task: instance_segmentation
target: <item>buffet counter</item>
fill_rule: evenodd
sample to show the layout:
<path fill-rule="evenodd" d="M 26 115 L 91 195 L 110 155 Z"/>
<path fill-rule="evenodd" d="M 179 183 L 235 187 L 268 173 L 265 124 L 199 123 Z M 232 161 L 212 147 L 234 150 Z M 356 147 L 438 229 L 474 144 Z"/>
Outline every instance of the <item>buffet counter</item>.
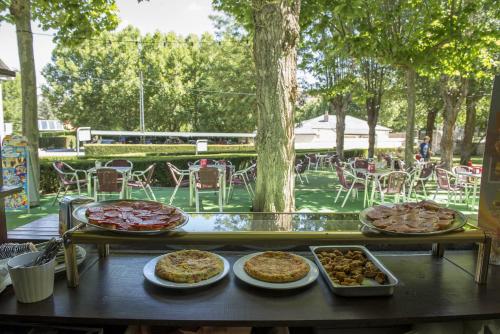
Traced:
<path fill-rule="evenodd" d="M 138 235 L 106 231 L 92 227 L 74 220 L 69 225 L 70 229 L 64 234 L 67 263 L 68 284 L 72 287 L 78 286 L 79 282 L 78 268 L 76 264 L 75 244 L 97 244 L 102 258 L 107 256 L 110 244 L 134 246 L 141 245 L 189 245 L 193 248 L 197 245 L 245 245 L 281 247 L 290 246 L 310 246 L 347 244 L 352 245 L 384 245 L 413 244 L 418 245 L 433 244 L 433 255 L 438 258 L 443 257 L 445 244 L 466 244 L 479 243 L 478 259 L 473 278 L 477 283 L 484 284 L 487 277 L 489 253 L 491 246 L 491 240 L 481 229 L 469 224 L 458 230 L 449 233 L 412 236 L 399 236 L 383 234 L 366 228 L 360 222 L 357 214 L 326 213 L 322 214 L 302 213 L 278 214 L 262 213 L 222 214 L 191 214 L 189 222 L 180 229 L 166 233 Z"/>
<path fill-rule="evenodd" d="M 426 322 L 457 321 L 500 318 L 500 288 L 498 284 L 478 285 L 471 280 L 476 255 L 471 251 L 449 251 L 440 259 L 420 253 L 400 252 L 379 252 L 375 254 L 401 281 L 391 297 L 346 298 L 333 295 L 321 276 L 312 284 L 301 289 L 282 291 L 260 289 L 248 285 L 238 280 L 231 271 L 228 276 L 211 286 L 189 290 L 175 290 L 158 287 L 146 281 L 143 276 L 143 266 L 159 253 L 124 252 L 112 251 L 111 256 L 99 259 L 95 253 L 87 258 L 81 268 L 81 285 L 77 288 L 68 288 L 62 273 L 57 276 L 53 296 L 39 303 L 25 304 L 17 302 L 12 287 L 5 290 L 0 297 L 0 321 L 37 322 L 56 324 L 114 325 L 125 324 L 141 324 L 173 326 L 301 326 L 324 327 L 375 327 Z M 227 252 L 214 250 L 233 264 L 238 258 L 250 252 Z M 500 282 L 500 268 L 492 267 L 488 275 L 488 282 Z M 310 252 L 298 253 L 310 259 Z"/>

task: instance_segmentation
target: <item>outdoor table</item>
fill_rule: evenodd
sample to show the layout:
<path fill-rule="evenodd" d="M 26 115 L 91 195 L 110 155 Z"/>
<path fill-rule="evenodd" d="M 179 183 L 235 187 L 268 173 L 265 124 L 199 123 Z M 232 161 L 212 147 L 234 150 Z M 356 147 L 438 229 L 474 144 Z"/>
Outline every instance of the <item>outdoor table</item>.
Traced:
<path fill-rule="evenodd" d="M 199 171 L 202 167 L 199 165 L 193 165 L 189 167 L 189 205 L 192 206 L 194 201 L 195 193 L 196 182 L 195 177 L 195 172 Z M 227 165 L 223 164 L 216 165 L 207 165 L 207 167 L 216 168 L 219 170 L 219 184 L 221 188 L 222 194 L 223 203 L 225 203 L 226 193 L 226 173 Z"/>
<path fill-rule="evenodd" d="M 316 157 L 318 160 L 318 165 L 322 167 L 323 168 L 325 163 L 325 159 L 329 157 L 331 155 L 327 154 L 317 154 Z"/>
<path fill-rule="evenodd" d="M 122 191 L 121 196 L 123 198 L 128 198 L 128 187 L 127 185 L 128 179 L 132 170 L 132 167 L 116 166 L 108 166 L 106 167 L 100 167 L 103 168 L 110 168 L 114 169 L 122 175 L 125 186 Z M 92 176 L 97 173 L 96 172 L 96 167 L 94 167 L 87 170 L 87 192 L 89 197 L 93 197 L 92 194 Z"/>
<path fill-rule="evenodd" d="M 482 174 L 480 173 L 475 173 L 463 171 L 459 171 L 455 174 L 462 176 L 465 176 L 473 180 L 471 183 L 472 183 L 473 189 L 472 202 L 470 206 L 469 207 L 469 202 L 467 199 L 467 207 L 472 208 L 474 208 L 476 200 L 477 190 L 478 184 L 479 186 L 481 182 Z M 466 196 L 468 197 L 468 192 L 466 192 Z"/>
<path fill-rule="evenodd" d="M 365 187 L 364 200 L 363 205 L 365 207 L 373 205 L 374 196 L 378 180 L 381 176 L 393 171 L 392 169 L 377 169 L 373 172 L 371 172 L 366 169 L 354 169 L 355 173 L 363 173 L 365 176 Z M 368 196 L 369 186 L 370 181 L 372 184 L 372 189 L 371 194 L 372 195 Z"/>

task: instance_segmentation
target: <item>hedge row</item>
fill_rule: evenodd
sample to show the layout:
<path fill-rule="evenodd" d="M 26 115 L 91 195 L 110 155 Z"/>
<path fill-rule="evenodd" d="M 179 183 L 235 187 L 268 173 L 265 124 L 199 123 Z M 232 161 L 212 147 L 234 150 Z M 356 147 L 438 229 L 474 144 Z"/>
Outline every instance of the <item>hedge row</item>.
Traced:
<path fill-rule="evenodd" d="M 170 162 L 181 169 L 187 169 L 187 163 L 203 158 L 214 159 L 218 160 L 222 159 L 226 159 L 231 161 L 237 170 L 241 169 L 250 163 L 252 159 L 256 158 L 256 154 L 209 154 L 201 156 L 191 155 L 183 155 L 167 157 L 152 157 L 128 158 L 134 165 L 134 170 L 144 170 L 152 164 L 156 162 L 156 167 L 154 177 L 154 185 L 158 186 L 169 187 L 174 185 L 171 175 L 166 166 L 166 162 Z M 52 193 L 57 191 L 59 186 L 56 174 L 52 166 L 54 159 L 43 159 L 40 165 L 40 188 L 43 193 Z M 86 170 L 95 166 L 95 159 L 71 159 L 67 161 L 73 168 Z M 103 157 L 98 159 L 104 162 L 110 159 Z"/>
<path fill-rule="evenodd" d="M 51 149 L 58 148 L 56 149 L 67 148 L 74 148 L 76 144 L 76 138 L 75 136 L 67 135 L 59 135 L 61 136 L 44 137 L 40 137 L 39 140 L 39 147 L 42 148 L 47 149 Z"/>
<path fill-rule="evenodd" d="M 169 172 L 166 166 L 166 161 L 170 162 L 181 169 L 187 169 L 188 163 L 202 158 L 215 159 L 215 160 L 226 159 L 231 161 L 237 170 L 241 169 L 250 164 L 251 160 L 257 159 L 256 153 L 221 153 L 217 154 L 191 155 L 183 155 L 136 157 L 126 158 L 134 163 L 134 170 L 144 170 L 153 163 L 156 163 L 156 169 L 154 177 L 154 185 L 158 186 L 169 187 L 173 186 L 173 181 Z M 53 157 L 48 157 L 41 159 L 40 188 L 43 193 L 52 193 L 57 191 L 58 187 L 57 176 L 52 166 L 53 162 L 60 159 Z M 66 156 L 63 160 L 70 164 L 73 168 L 86 170 L 95 166 L 96 159 L 83 158 L 68 158 Z M 354 149 L 344 151 L 345 158 L 367 156 L 367 149 Z M 307 151 L 297 151 L 296 156 L 299 159 L 303 159 L 306 153 L 325 153 L 332 150 L 311 150 Z M 115 156 L 102 156 L 97 159 L 103 162 L 118 158 Z M 394 150 L 382 149 L 376 152 L 385 152 Z"/>
<path fill-rule="evenodd" d="M 144 154 L 196 154 L 196 145 L 192 144 L 110 144 L 85 144 L 85 154 L 87 157 L 116 156 L 127 154 L 133 154 L 137 153 Z M 208 144 L 208 153 L 224 153 L 255 152 L 254 144 L 218 145 L 214 144 Z"/>

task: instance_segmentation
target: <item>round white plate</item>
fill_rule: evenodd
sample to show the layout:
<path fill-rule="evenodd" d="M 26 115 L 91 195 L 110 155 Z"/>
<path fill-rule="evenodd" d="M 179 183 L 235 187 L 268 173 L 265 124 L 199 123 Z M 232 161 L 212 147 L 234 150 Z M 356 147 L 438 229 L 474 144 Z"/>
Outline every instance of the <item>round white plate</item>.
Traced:
<path fill-rule="evenodd" d="M 285 290 L 299 288 L 310 284 L 314 282 L 317 278 L 319 274 L 319 271 L 316 265 L 311 261 L 303 257 L 302 258 L 306 261 L 310 268 L 309 273 L 303 278 L 299 280 L 293 282 L 283 283 L 273 283 L 261 281 L 254 278 L 250 276 L 245 272 L 244 267 L 245 262 L 251 258 L 258 255 L 264 252 L 259 252 L 244 256 L 239 259 L 234 263 L 233 267 L 233 271 L 236 276 L 241 280 L 251 285 L 262 288 L 269 289 Z"/>
<path fill-rule="evenodd" d="M 195 288 L 210 285 L 220 280 L 225 277 L 228 273 L 230 268 L 229 262 L 223 257 L 217 254 L 216 255 L 223 261 L 224 265 L 223 271 L 217 275 L 205 280 L 195 283 L 179 283 L 166 280 L 156 276 L 155 271 L 155 267 L 158 260 L 164 256 L 164 255 L 159 256 L 151 260 L 144 266 L 143 271 L 144 277 L 150 282 L 158 286 L 176 289 L 184 289 Z"/>

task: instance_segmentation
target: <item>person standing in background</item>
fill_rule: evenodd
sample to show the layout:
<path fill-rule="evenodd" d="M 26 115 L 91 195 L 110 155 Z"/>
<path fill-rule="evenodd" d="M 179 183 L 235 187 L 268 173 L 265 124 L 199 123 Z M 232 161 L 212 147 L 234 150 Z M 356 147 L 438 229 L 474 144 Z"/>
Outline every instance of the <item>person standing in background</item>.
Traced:
<path fill-rule="evenodd" d="M 419 146 L 419 152 L 421 156 L 422 159 L 424 159 L 424 161 L 429 161 L 430 159 L 431 152 L 430 147 L 430 137 L 425 135 L 424 140 Z"/>

